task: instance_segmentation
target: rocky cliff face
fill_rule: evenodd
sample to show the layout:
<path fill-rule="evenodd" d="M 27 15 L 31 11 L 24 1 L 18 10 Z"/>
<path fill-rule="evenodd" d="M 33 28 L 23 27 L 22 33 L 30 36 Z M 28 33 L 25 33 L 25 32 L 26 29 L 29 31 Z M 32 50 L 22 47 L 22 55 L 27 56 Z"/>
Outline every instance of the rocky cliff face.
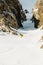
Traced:
<path fill-rule="evenodd" d="M 33 10 L 32 10 L 34 15 L 36 15 L 34 16 L 40 20 L 40 22 L 38 27 L 40 27 L 42 24 L 43 26 L 43 0 L 37 0 L 37 1 L 34 6 Z"/>
<path fill-rule="evenodd" d="M 0 29 L 3 30 L 4 28 L 4 31 L 9 31 L 12 30 L 11 27 L 17 29 L 21 27 L 23 27 L 22 22 L 26 20 L 26 16 L 24 11 L 23 10 L 21 3 L 20 4 L 19 0 L 0 0 Z M 10 30 L 8 30 L 8 29 L 9 29 Z"/>
<path fill-rule="evenodd" d="M 22 25 L 22 21 L 25 21 L 26 20 L 26 16 L 23 10 L 21 3 L 20 4 L 19 0 L 0 0 L 0 14 L 2 15 L 3 14 L 5 19 L 8 21 L 9 21 L 9 22 L 12 27 L 18 29 L 16 28 L 24 27 Z"/>

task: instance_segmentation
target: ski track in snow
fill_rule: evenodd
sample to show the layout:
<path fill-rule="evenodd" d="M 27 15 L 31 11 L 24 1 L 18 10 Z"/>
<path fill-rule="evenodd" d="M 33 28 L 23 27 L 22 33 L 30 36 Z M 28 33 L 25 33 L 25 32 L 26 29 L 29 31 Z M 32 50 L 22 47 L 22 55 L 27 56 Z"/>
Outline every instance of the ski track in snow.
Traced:
<path fill-rule="evenodd" d="M 24 29 L 19 29 L 18 31 L 23 34 L 23 37 L 22 38 L 18 35 L 18 36 L 15 35 L 15 36 L 11 34 L 8 34 L 8 33 L 3 33 L 3 32 L 0 32 L 0 65 L 43 65 L 43 49 L 40 49 L 41 45 L 43 44 L 43 42 L 40 40 L 42 35 L 43 36 L 43 30 L 37 29 L 34 28 L 34 24 L 29 20 L 23 23 Z M 21 0 L 22 1 L 22 0 Z M 24 0 L 23 1 L 24 1 Z M 27 16 L 28 17 L 28 16 Z"/>

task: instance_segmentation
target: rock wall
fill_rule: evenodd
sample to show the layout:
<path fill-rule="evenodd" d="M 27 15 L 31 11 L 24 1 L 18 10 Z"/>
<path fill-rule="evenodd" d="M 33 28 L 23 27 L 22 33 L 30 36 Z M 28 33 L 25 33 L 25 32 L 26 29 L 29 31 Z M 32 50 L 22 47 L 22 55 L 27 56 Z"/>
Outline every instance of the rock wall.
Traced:
<path fill-rule="evenodd" d="M 2 16 L 2 17 L 6 19 L 6 23 L 9 22 L 8 25 L 9 23 L 9 27 L 10 26 L 17 29 L 21 27 L 23 27 L 22 22 L 23 21 L 27 20 L 26 19 L 26 16 L 23 10 L 21 3 L 20 4 L 19 0 L 0 0 L 0 13 Z"/>
<path fill-rule="evenodd" d="M 33 10 L 33 14 L 36 15 L 34 16 L 40 20 L 40 22 L 38 26 L 39 27 L 43 25 L 43 0 L 37 0 L 37 1 L 34 6 Z"/>

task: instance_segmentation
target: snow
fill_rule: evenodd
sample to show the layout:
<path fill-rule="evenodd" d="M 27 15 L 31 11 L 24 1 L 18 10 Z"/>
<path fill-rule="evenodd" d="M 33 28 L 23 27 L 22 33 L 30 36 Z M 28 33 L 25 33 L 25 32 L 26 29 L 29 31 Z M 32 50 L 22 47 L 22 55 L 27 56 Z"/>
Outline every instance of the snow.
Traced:
<path fill-rule="evenodd" d="M 0 65 L 43 65 L 43 49 L 39 48 L 43 45 L 43 41 L 39 40 L 41 39 L 41 36 L 43 36 L 43 30 L 40 30 L 40 27 L 39 29 L 35 29 L 34 27 L 34 23 L 33 23 L 28 19 L 29 20 L 23 23 L 24 29 L 19 29 L 18 31 L 23 34 L 23 36 L 22 38 L 19 34 L 18 36 L 6 33 L 0 32 Z M 21 0 L 22 3 L 24 1 L 26 4 L 28 1 L 28 0 L 26 0 L 26 2 L 23 0 Z M 30 16 L 29 14 L 27 17 Z M 30 3 L 31 0 L 29 1 Z M 34 1 L 35 0 L 33 0 L 33 1 Z"/>

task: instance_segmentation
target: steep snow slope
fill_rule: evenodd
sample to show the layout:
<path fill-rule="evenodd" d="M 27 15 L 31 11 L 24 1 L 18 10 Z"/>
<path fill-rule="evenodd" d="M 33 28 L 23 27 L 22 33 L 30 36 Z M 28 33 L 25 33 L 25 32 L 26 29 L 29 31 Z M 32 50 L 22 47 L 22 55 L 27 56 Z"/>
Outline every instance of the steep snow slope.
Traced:
<path fill-rule="evenodd" d="M 0 65 L 43 65 L 43 49 L 40 49 L 41 45 L 43 44 L 43 41 L 40 40 L 42 35 L 43 35 L 43 30 L 40 30 L 40 29 L 35 29 L 33 23 L 29 20 L 23 23 L 24 29 L 19 29 L 18 31 L 23 34 L 23 37 L 21 37 L 18 35 L 17 37 L 16 35 L 15 36 L 11 34 L 7 34 L 7 33 L 0 32 Z M 25 5 L 27 5 L 28 2 L 28 0 L 25 1 L 25 0 L 21 0 L 22 3 L 24 6 L 25 7 Z M 32 0 L 29 0 L 30 4 L 32 8 L 31 2 Z M 29 19 L 30 15 L 27 16 Z M 33 0 L 33 2 L 36 2 Z M 29 7 L 26 7 L 28 9 Z M 24 3 L 23 2 L 24 2 Z M 26 4 L 25 3 L 26 3 Z M 24 8 L 25 9 L 25 8 Z M 29 16 L 29 17 L 28 16 Z"/>

